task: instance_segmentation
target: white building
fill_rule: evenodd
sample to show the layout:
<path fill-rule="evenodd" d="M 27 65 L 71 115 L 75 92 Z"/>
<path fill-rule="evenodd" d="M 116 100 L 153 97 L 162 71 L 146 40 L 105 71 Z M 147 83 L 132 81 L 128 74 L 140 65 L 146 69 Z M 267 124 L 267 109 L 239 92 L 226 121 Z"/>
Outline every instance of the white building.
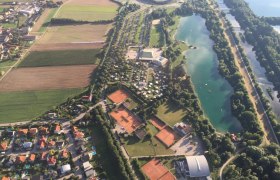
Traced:
<path fill-rule="evenodd" d="M 142 61 L 151 62 L 157 65 L 164 66 L 167 64 L 168 60 L 169 59 L 167 59 L 163 57 L 162 58 L 162 53 L 163 51 L 157 48 L 151 48 L 147 49 L 144 49 L 140 52 L 139 56 L 139 60 Z"/>

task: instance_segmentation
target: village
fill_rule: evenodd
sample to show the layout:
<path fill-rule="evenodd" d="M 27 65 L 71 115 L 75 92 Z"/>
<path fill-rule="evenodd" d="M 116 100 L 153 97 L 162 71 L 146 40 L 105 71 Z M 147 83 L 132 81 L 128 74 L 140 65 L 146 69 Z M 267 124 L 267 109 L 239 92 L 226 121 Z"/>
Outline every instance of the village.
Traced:
<path fill-rule="evenodd" d="M 14 60 L 12 61 L 18 60 L 21 58 L 25 50 L 27 50 L 30 46 L 36 39 L 36 35 L 30 33 L 33 27 L 46 8 L 56 8 L 60 6 L 63 2 L 59 1 L 55 3 L 51 1 L 33 1 L 31 2 L 4 2 L 0 4 L 1 9 L 0 14 L 0 62 L 3 61 Z M 2 74 L 6 72 L 1 72 Z"/>

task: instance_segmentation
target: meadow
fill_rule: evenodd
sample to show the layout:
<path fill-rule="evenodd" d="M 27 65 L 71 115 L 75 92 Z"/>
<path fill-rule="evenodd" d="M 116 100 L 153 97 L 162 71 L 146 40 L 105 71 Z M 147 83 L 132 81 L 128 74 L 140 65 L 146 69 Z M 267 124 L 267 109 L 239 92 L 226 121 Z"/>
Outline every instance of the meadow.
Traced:
<path fill-rule="evenodd" d="M 32 51 L 19 65 L 19 67 L 35 67 L 54 66 L 77 65 L 95 64 L 96 62 L 96 55 L 98 54 L 99 50 L 95 49 L 86 49 L 84 50 L 72 50 L 52 51 Z"/>
<path fill-rule="evenodd" d="M 79 21 L 88 21 L 92 22 L 102 20 L 112 20 L 115 16 L 117 12 L 117 7 L 115 6 L 108 6 L 102 5 L 94 6 L 88 5 L 90 6 L 80 5 L 74 5 L 66 4 L 66 5 L 62 7 L 58 14 L 57 18 L 64 18 L 71 19 Z"/>
<path fill-rule="evenodd" d="M 36 117 L 47 111 L 57 105 L 67 100 L 68 97 L 71 97 L 82 92 L 84 89 L 66 89 L 62 90 L 38 91 L 16 92 L 0 93 L 0 123 L 8 123 L 31 120 Z"/>
<path fill-rule="evenodd" d="M 157 116 L 166 123 L 172 127 L 174 125 L 179 122 L 182 122 L 185 115 L 186 115 L 186 111 L 185 111 L 171 102 L 166 102 L 158 107 L 158 111 Z"/>
<path fill-rule="evenodd" d="M 150 37 L 150 42 L 149 46 L 152 47 L 161 47 L 165 45 L 164 36 L 164 34 L 160 24 L 152 26 L 151 31 L 151 35 L 150 33 L 151 39 Z"/>

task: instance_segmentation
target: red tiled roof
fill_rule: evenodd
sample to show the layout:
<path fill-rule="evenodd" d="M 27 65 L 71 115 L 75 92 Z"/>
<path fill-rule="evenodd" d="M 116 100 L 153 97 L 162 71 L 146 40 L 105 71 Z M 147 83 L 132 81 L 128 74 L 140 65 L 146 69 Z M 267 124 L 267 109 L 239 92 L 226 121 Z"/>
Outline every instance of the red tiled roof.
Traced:
<path fill-rule="evenodd" d="M 56 158 L 53 156 L 51 156 L 48 160 L 48 164 L 51 165 L 55 165 L 56 163 Z"/>
<path fill-rule="evenodd" d="M 61 128 L 59 124 L 58 123 L 55 127 L 55 131 L 61 131 Z"/>
<path fill-rule="evenodd" d="M 35 135 L 38 131 L 38 129 L 36 128 L 31 128 L 29 131 L 29 132 L 31 135 Z"/>
<path fill-rule="evenodd" d="M 52 140 L 50 142 L 49 140 L 48 146 L 55 146 L 56 142 Z"/>
<path fill-rule="evenodd" d="M 28 129 L 20 129 L 17 131 L 19 135 L 26 135 L 28 133 Z"/>
<path fill-rule="evenodd" d="M 1 180 L 10 180 L 10 177 L 4 176 L 3 176 Z"/>
<path fill-rule="evenodd" d="M 26 156 L 24 155 L 20 155 L 22 156 L 17 156 L 16 161 L 18 163 L 24 163 L 26 159 Z"/>
<path fill-rule="evenodd" d="M 68 152 L 65 148 L 61 153 L 61 156 L 64 158 L 68 158 Z"/>
<path fill-rule="evenodd" d="M 41 156 L 41 160 L 45 160 L 48 154 L 48 152 L 46 151 L 44 152 L 42 152 Z"/>
<path fill-rule="evenodd" d="M 40 132 L 45 134 L 49 133 L 48 128 L 46 127 L 41 127 L 40 130 Z"/>
<path fill-rule="evenodd" d="M 34 161 L 36 157 L 36 155 L 35 154 L 31 154 L 29 157 L 29 161 Z"/>

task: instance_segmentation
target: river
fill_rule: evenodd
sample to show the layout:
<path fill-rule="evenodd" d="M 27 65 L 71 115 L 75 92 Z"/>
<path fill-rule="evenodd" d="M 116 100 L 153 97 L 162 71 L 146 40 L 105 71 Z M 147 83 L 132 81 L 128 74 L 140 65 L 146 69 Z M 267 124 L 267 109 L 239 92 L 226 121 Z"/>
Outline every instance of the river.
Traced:
<path fill-rule="evenodd" d="M 177 31 L 176 38 L 178 40 L 185 41 L 188 45 L 192 45 L 198 48 L 196 49 L 191 49 L 186 52 L 187 61 L 185 67 L 188 74 L 190 75 L 195 88 L 196 93 L 201 103 L 203 110 L 205 114 L 210 120 L 212 124 L 218 131 L 225 132 L 238 132 L 241 130 L 241 126 L 239 122 L 236 118 L 232 116 L 230 104 L 230 97 L 233 92 L 233 90 L 228 82 L 222 77 L 220 75 L 218 71 L 218 62 L 216 54 L 212 49 L 213 43 L 209 37 L 209 33 L 205 25 L 205 20 L 199 16 L 182 17 Z"/>
<path fill-rule="evenodd" d="M 267 79 L 266 75 L 266 71 L 260 64 L 256 57 L 256 55 L 254 51 L 253 50 L 253 46 L 245 42 L 240 41 L 240 44 L 244 50 L 245 53 L 249 60 L 250 64 L 251 67 L 256 78 L 257 82 L 260 86 L 266 97 L 270 102 L 271 107 L 274 113 L 277 117 L 279 120 L 280 118 L 280 103 L 277 97 L 277 91 L 273 91 L 274 87 L 272 83 Z M 230 14 L 225 15 L 234 28 L 234 31 L 239 38 L 240 33 L 244 33 L 244 31 L 240 29 L 239 23 L 236 21 L 235 17 Z M 267 91 L 268 88 L 272 89 L 272 93 L 273 99 L 270 97 Z M 220 8 L 224 10 L 225 9 L 225 5 L 221 3 L 221 0 L 219 0 L 219 4 Z"/>
<path fill-rule="evenodd" d="M 272 17 L 280 17 L 280 0 L 245 0 L 249 5 L 252 10 L 253 10 L 255 14 L 259 16 Z"/>

